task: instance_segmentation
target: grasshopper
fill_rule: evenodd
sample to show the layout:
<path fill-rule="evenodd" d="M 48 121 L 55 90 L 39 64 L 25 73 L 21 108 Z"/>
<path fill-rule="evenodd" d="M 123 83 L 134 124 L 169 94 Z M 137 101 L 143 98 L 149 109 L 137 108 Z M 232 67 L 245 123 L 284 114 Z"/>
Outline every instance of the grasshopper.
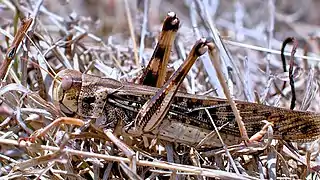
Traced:
<path fill-rule="evenodd" d="M 56 75 L 61 79 L 61 83 L 55 84 L 53 97 L 63 113 L 68 116 L 82 118 L 95 119 L 95 123 L 101 127 L 115 129 L 115 133 L 128 135 L 137 137 L 142 136 L 161 139 L 167 141 L 176 142 L 195 147 L 201 142 L 202 147 L 220 147 L 221 144 L 217 137 L 207 135 L 214 131 L 214 126 L 205 110 L 207 109 L 216 126 L 222 127 L 219 132 L 226 144 L 232 144 L 240 142 L 239 130 L 235 121 L 235 117 L 227 100 L 213 97 L 185 93 L 178 90 L 180 85 L 195 61 L 211 47 L 214 47 L 214 41 L 204 38 L 197 41 L 187 58 L 177 71 L 164 83 L 166 68 L 175 33 L 179 25 L 179 20 L 174 13 L 170 12 L 166 17 L 161 35 L 153 56 L 138 83 L 122 82 L 112 79 L 86 74 L 73 70 L 63 70 Z M 241 101 L 236 101 L 237 107 L 247 130 L 248 135 L 252 136 L 261 130 L 264 125 L 263 121 L 267 121 L 273 126 L 275 139 L 280 139 L 297 142 L 303 142 L 313 140 L 320 136 L 320 115 L 316 113 L 297 111 Z"/>

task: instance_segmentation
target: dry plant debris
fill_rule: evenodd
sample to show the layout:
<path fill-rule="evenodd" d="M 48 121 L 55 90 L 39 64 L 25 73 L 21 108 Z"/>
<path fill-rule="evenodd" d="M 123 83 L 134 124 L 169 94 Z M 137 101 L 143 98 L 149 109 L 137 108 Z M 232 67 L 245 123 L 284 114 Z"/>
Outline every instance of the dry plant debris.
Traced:
<path fill-rule="evenodd" d="M 242 122 L 241 116 L 236 116 L 244 143 L 233 141 L 215 131 L 208 133 L 204 139 L 195 146 L 147 136 L 139 137 L 121 136 L 114 131 L 97 126 L 91 118 L 69 117 L 54 100 L 55 84 L 62 82 L 61 87 L 69 87 L 68 79 L 55 78 L 62 70 L 71 69 L 81 73 L 116 79 L 122 82 L 134 82 L 145 72 L 143 66 L 147 65 L 152 55 L 155 45 L 162 37 L 171 36 L 166 45 L 173 45 L 172 49 L 168 47 L 166 54 L 170 60 L 168 70 L 177 69 L 190 51 L 194 42 L 204 36 L 212 37 L 216 49 L 209 45 L 210 54 L 203 54 L 191 69 L 179 90 L 193 94 L 227 98 L 231 105 L 234 99 L 299 110 L 320 112 L 318 87 L 319 59 L 319 26 L 318 9 L 320 5 L 317 1 L 308 0 L 303 2 L 295 0 L 289 1 L 215 0 L 211 1 L 199 0 L 170 1 L 126 0 L 117 1 L 111 0 L 46 1 L 40 0 L 18 1 L 2 0 L 0 4 L 1 22 L 0 32 L 1 36 L 0 49 L 2 53 L 0 72 L 1 81 L 0 132 L 0 179 L 216 179 L 319 179 L 319 140 L 298 143 L 274 138 L 273 125 L 267 121 L 261 122 L 264 126 L 251 137 L 246 134 L 246 124 Z M 159 34 L 162 20 L 168 11 L 175 11 L 180 21 L 179 30 L 168 34 Z M 222 143 L 221 147 L 200 148 L 216 135 Z M 216 121 L 211 116 L 208 108 L 202 108 L 212 122 Z M 290 43 L 282 44 L 287 37 L 292 37 Z M 238 111 L 234 103 L 231 108 L 236 115 Z M 163 81 L 156 83 L 159 88 L 163 85 Z M 224 126 L 214 128 L 220 131 Z M 283 63 L 290 58 L 290 62 Z"/>

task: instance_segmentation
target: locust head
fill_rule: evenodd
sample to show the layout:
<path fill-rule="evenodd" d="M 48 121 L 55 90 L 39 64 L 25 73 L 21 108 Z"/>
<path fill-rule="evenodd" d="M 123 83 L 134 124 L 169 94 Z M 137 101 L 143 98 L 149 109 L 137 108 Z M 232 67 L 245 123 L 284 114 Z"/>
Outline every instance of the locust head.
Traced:
<path fill-rule="evenodd" d="M 78 111 L 78 100 L 81 89 L 81 85 L 82 83 L 81 79 L 82 75 L 80 72 L 73 70 L 62 70 L 64 71 L 60 71 L 55 78 L 60 80 L 60 82 L 54 82 L 53 91 L 53 99 L 56 105 L 58 105 L 61 111 L 67 115 L 70 116 L 74 116 Z"/>

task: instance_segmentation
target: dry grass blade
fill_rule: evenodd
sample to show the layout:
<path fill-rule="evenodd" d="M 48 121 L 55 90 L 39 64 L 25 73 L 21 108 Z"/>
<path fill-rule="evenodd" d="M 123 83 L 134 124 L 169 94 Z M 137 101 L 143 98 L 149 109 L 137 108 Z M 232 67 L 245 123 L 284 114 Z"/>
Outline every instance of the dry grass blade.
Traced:
<path fill-rule="evenodd" d="M 4 95 L 6 93 L 10 91 L 18 91 L 22 92 L 26 94 L 30 93 L 30 90 L 19 84 L 16 84 L 12 83 L 10 84 L 9 84 L 5 86 L 0 89 L 0 95 Z"/>
<path fill-rule="evenodd" d="M 135 171 L 136 170 L 133 170 L 127 166 L 124 162 L 121 161 L 120 164 L 120 166 L 123 170 L 128 176 L 130 179 L 134 180 L 134 179 L 138 180 L 142 180 L 142 178 L 137 175 Z"/>
<path fill-rule="evenodd" d="M 301 105 L 300 109 L 303 110 L 307 110 L 309 108 L 312 101 L 315 97 L 318 91 L 319 87 L 314 81 L 314 69 L 310 69 L 310 72 L 309 70 L 306 86 L 306 91 L 302 102 Z"/>
<path fill-rule="evenodd" d="M 137 161 L 136 153 L 132 150 L 127 145 L 122 142 L 117 138 L 113 135 L 111 130 L 106 130 L 105 133 L 108 138 L 117 146 L 122 150 L 127 157 L 131 160 L 129 164 L 130 164 L 130 171 L 126 172 L 129 174 L 133 174 L 130 176 L 137 176 L 138 178 L 138 175 L 136 175 Z M 128 167 L 124 164 L 122 164 L 124 162 L 121 162 L 121 166 L 123 169 L 127 170 Z M 135 179 L 134 177 L 133 179 Z"/>
<path fill-rule="evenodd" d="M 131 12 L 130 9 L 128 2 L 128 0 L 124 0 L 125 7 L 126 11 L 126 13 L 128 24 L 130 30 L 130 34 L 133 42 L 133 48 L 135 63 L 138 66 L 140 64 L 138 54 L 138 49 L 136 44 L 136 40 L 134 30 Z"/>
<path fill-rule="evenodd" d="M 34 158 L 20 163 L 17 163 L 15 167 L 13 169 L 14 171 L 21 170 L 23 171 L 24 170 L 31 167 L 46 163 L 53 161 L 60 157 L 62 155 L 60 151 L 56 151 L 55 153 L 45 155 Z"/>
<path fill-rule="evenodd" d="M 269 153 L 268 154 L 267 161 L 268 173 L 268 177 L 270 177 L 272 179 L 276 179 L 277 177 L 276 169 L 277 159 L 277 154 L 273 148 L 271 148 Z"/>
<path fill-rule="evenodd" d="M 245 127 L 239 112 L 234 101 L 233 100 L 223 74 L 221 70 L 221 67 L 219 62 L 220 60 L 217 55 L 217 52 L 214 41 L 212 40 L 210 41 L 208 45 L 209 49 L 209 53 L 210 57 L 213 62 L 217 75 L 222 87 L 225 94 L 235 116 L 236 121 L 238 125 L 242 139 L 246 142 L 250 141 L 249 140 Z"/>
<path fill-rule="evenodd" d="M 223 140 L 220 134 L 219 133 L 218 129 L 215 124 L 208 110 L 209 109 L 205 109 L 205 110 L 209 117 L 212 122 L 213 126 L 214 124 L 215 132 L 216 132 L 218 136 L 220 141 L 222 142 L 224 150 L 228 157 L 230 162 L 231 162 L 231 164 L 233 167 L 234 171 L 238 174 L 240 174 L 240 173 L 237 167 L 236 166 L 234 161 L 228 149 L 227 148 L 227 147 L 223 141 Z"/>
<path fill-rule="evenodd" d="M 3 80 L 5 76 L 8 71 L 8 68 L 12 61 L 14 59 L 19 46 L 23 39 L 31 24 L 33 20 L 32 18 L 27 18 L 23 20 L 20 28 L 17 32 L 15 36 L 11 46 L 8 49 L 6 54 L 5 59 L 2 63 L 0 67 L 0 79 Z"/>

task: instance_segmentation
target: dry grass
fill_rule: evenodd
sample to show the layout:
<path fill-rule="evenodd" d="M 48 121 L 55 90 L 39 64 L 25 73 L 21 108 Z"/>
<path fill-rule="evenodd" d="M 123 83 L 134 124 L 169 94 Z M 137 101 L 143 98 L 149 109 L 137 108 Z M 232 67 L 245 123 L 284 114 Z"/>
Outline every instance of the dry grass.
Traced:
<path fill-rule="evenodd" d="M 144 9 L 145 1 L 113 0 L 43 1 L 39 0 L 19 1 L 2 0 L 0 4 L 0 37 L 1 63 L 6 65 L 0 74 L 3 80 L 0 89 L 1 101 L 0 112 L 1 116 L 0 131 L 0 168 L 1 179 L 130 179 L 209 179 L 214 177 L 224 179 L 257 179 L 274 178 L 293 179 L 318 178 L 319 157 L 318 153 L 319 145 L 318 141 L 302 144 L 271 140 L 249 146 L 239 145 L 202 151 L 176 143 L 158 142 L 151 148 L 132 146 L 128 152 L 121 151 L 108 140 L 116 137 L 98 130 L 85 133 L 82 120 L 66 125 L 50 128 L 43 137 L 34 143 L 17 140 L 38 132 L 62 115 L 52 101 L 52 77 L 62 69 L 74 69 L 85 73 L 108 77 L 123 81 L 131 81 L 141 73 L 141 66 L 146 65 L 152 53 L 163 18 L 168 11 L 175 11 L 182 22 L 172 55 L 170 66 L 176 68 L 185 57 L 195 41 L 203 36 L 211 36 L 218 42 L 218 29 L 223 39 L 217 45 L 221 61 L 220 68 L 228 79 L 228 85 L 235 99 L 264 103 L 269 105 L 290 108 L 291 90 L 289 84 L 282 90 L 283 96 L 277 94 L 276 86 L 280 88 L 284 81 L 288 81 L 288 73 L 283 73 L 280 52 L 282 41 L 289 36 L 295 36 L 299 42 L 294 64 L 300 75 L 295 77 L 295 90 L 297 97 L 295 109 L 319 112 L 318 74 L 320 21 L 318 16 L 319 2 L 310 0 L 256 1 L 250 0 L 230 1 L 202 1 L 198 0 L 172 1 L 150 1 Z M 217 77 L 212 63 L 207 53 L 195 64 L 184 83 L 187 91 L 193 93 L 224 97 L 224 91 Z M 20 32 L 21 22 L 24 17 L 34 18 L 32 24 Z M 289 58 L 292 46 L 288 45 L 285 54 L 289 65 Z"/>

